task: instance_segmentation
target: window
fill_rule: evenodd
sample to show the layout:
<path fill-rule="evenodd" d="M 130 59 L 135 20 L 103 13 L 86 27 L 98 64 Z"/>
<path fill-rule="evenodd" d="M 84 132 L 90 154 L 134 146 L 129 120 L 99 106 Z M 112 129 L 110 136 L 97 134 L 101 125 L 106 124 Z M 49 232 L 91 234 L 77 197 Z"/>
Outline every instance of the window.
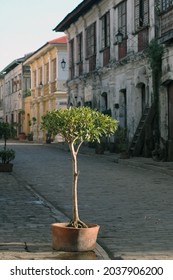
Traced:
<path fill-rule="evenodd" d="M 118 58 L 121 59 L 125 57 L 127 53 L 127 5 L 126 0 L 118 5 L 118 30 L 120 30 L 123 35 L 124 39 L 122 42 L 123 43 L 118 44 Z"/>
<path fill-rule="evenodd" d="M 12 84 L 11 93 L 13 93 L 17 91 L 17 87 L 18 83 L 17 81 L 17 77 L 17 76 L 13 78 L 15 79 L 12 79 L 11 83 L 12 81 Z"/>
<path fill-rule="evenodd" d="M 26 93 L 27 91 L 28 96 L 30 93 L 31 83 L 31 79 L 28 77 L 29 78 L 25 77 L 24 80 L 24 89 Z"/>
<path fill-rule="evenodd" d="M 86 56 L 88 59 L 91 55 L 92 56 L 96 54 L 96 23 L 94 23 L 90 25 L 86 30 Z"/>
<path fill-rule="evenodd" d="M 110 57 L 110 14 L 108 11 L 101 19 L 101 46 L 103 53 L 103 66 L 107 65 L 109 63 Z"/>
<path fill-rule="evenodd" d="M 126 1 L 123 2 L 118 5 L 118 29 L 121 31 L 125 38 L 127 34 L 127 14 Z"/>
<path fill-rule="evenodd" d="M 21 88 L 22 80 L 21 74 L 19 74 L 18 79 L 18 90 L 22 89 Z"/>
<path fill-rule="evenodd" d="M 33 87 L 36 87 L 36 71 L 37 70 L 33 71 Z"/>
<path fill-rule="evenodd" d="M 138 31 L 138 51 L 142 51 L 144 49 L 148 46 L 148 30 L 146 27 L 148 26 L 149 22 L 149 0 L 135 0 L 135 30 Z"/>
<path fill-rule="evenodd" d="M 70 64 L 70 70 L 71 78 L 75 77 L 74 76 L 74 39 L 72 39 L 69 43 L 69 50 Z"/>
<path fill-rule="evenodd" d="M 103 49 L 110 46 L 110 14 L 108 11 L 101 19 L 101 43 L 102 49 Z"/>
<path fill-rule="evenodd" d="M 52 60 L 52 81 L 55 81 L 56 79 L 56 58 Z"/>
<path fill-rule="evenodd" d="M 89 62 L 89 72 L 95 70 L 96 66 L 96 23 L 92 23 L 86 30 L 86 58 L 88 58 Z"/>
<path fill-rule="evenodd" d="M 162 10 L 164 11 L 168 9 L 173 6 L 173 0 L 162 0 Z"/>
<path fill-rule="evenodd" d="M 81 32 L 77 37 L 77 56 L 78 62 L 82 62 L 83 60 L 83 37 Z"/>
<path fill-rule="evenodd" d="M 43 81 L 42 80 L 42 68 L 41 66 L 38 70 L 38 81 L 39 85 L 41 85 Z"/>
<path fill-rule="evenodd" d="M 47 84 L 49 80 L 49 63 L 45 64 L 45 84 Z"/>
<path fill-rule="evenodd" d="M 138 30 L 139 27 L 144 27 L 148 25 L 149 23 L 149 0 L 135 0 L 135 30 Z"/>
<path fill-rule="evenodd" d="M 77 37 L 77 57 L 78 67 L 78 71 L 79 75 L 81 75 L 83 71 L 83 37 L 81 32 Z"/>

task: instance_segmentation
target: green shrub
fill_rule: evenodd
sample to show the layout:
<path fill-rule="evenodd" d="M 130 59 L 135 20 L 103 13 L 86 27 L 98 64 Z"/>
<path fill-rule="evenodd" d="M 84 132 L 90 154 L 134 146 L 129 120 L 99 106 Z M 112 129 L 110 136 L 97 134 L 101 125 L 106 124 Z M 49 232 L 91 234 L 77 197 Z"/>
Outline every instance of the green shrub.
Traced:
<path fill-rule="evenodd" d="M 4 149 L 2 150 L 0 150 L 0 158 L 3 164 L 4 163 L 8 163 L 13 160 L 14 160 L 15 156 L 15 151 L 12 149 L 6 149 L 6 150 Z"/>

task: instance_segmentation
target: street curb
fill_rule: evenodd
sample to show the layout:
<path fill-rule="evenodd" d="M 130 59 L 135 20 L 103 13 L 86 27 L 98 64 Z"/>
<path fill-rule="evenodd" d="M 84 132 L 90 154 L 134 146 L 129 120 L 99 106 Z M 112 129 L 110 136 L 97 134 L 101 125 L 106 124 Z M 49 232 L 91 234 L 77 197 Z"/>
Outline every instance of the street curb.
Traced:
<path fill-rule="evenodd" d="M 119 159 L 118 162 L 119 164 L 131 166 L 141 168 L 152 171 L 156 171 L 166 175 L 173 176 L 173 169 L 171 170 L 167 169 L 167 167 L 163 167 L 156 165 L 153 163 L 142 163 L 133 161 L 126 159 Z"/>
<path fill-rule="evenodd" d="M 98 155 L 94 153 L 93 152 L 90 148 L 85 147 L 86 150 L 82 150 L 82 146 L 80 150 L 79 149 L 79 154 L 84 155 L 93 156 L 97 156 L 103 159 L 105 159 L 113 162 L 117 164 L 122 164 L 133 167 L 141 168 L 152 171 L 156 171 L 166 175 L 173 176 L 173 162 L 157 162 L 151 160 L 153 159 L 150 159 L 144 158 L 148 160 L 145 162 L 143 162 L 143 160 L 144 159 L 140 157 L 136 160 L 136 158 L 125 159 L 121 159 L 119 155 L 117 154 L 106 153 L 102 155 Z M 65 146 L 65 144 L 61 145 L 63 144 L 58 145 L 57 143 L 57 146 L 53 146 L 61 150 L 68 152 L 68 147 Z M 168 164 L 169 163 L 169 166 L 164 165 L 164 164 Z M 141 161 L 139 160 L 140 158 L 141 160 Z M 169 167 L 172 166 L 172 168 Z M 162 167 L 161 165 L 162 163 Z"/>

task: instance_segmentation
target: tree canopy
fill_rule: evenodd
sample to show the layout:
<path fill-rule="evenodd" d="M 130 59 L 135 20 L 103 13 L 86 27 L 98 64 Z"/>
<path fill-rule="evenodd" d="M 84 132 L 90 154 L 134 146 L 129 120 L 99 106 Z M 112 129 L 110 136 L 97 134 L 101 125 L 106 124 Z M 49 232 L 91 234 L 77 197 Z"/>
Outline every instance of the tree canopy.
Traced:
<path fill-rule="evenodd" d="M 118 122 L 110 117 L 88 107 L 71 107 L 66 109 L 49 112 L 42 118 L 42 128 L 46 129 L 50 133 L 54 135 L 59 134 L 64 138 L 66 142 L 75 144 L 78 141 L 82 142 L 87 141 L 91 142 L 96 141 L 100 142 L 100 138 L 103 136 L 108 136 L 114 134 L 118 126 Z"/>

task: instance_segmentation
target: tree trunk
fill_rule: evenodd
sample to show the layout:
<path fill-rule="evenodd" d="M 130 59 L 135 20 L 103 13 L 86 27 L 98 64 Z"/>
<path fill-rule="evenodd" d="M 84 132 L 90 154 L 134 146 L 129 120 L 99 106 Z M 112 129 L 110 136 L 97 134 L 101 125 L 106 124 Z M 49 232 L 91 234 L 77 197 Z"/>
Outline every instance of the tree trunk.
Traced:
<path fill-rule="evenodd" d="M 82 143 L 81 141 L 78 145 L 76 151 L 73 143 L 69 143 L 69 147 L 71 152 L 72 158 L 72 222 L 68 225 L 71 226 L 72 226 L 76 228 L 86 228 L 88 227 L 84 222 L 80 220 L 79 216 L 78 207 L 78 180 L 79 174 L 77 160 L 77 154 Z"/>
<path fill-rule="evenodd" d="M 74 225 L 78 225 L 77 224 L 79 220 L 78 205 L 78 196 L 77 192 L 78 182 L 78 170 L 77 159 L 77 155 L 75 151 L 74 146 L 73 144 L 69 144 L 69 147 L 71 151 L 72 159 L 72 208 L 73 218 Z"/>

